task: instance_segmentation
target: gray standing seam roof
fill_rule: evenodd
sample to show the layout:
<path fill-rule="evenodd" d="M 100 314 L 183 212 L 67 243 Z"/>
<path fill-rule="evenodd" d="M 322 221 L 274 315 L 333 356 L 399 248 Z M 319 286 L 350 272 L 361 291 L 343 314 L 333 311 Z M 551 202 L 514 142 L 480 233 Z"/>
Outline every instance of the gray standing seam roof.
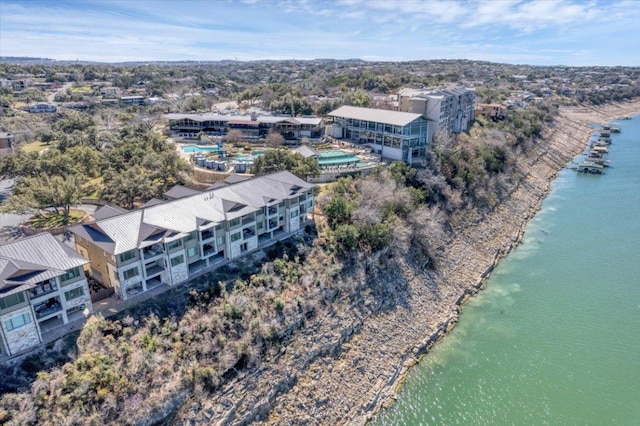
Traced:
<path fill-rule="evenodd" d="M 63 274 L 68 270 L 89 263 L 89 261 L 67 246 L 57 240 L 50 233 L 43 233 L 1 245 L 0 246 L 0 295 L 12 294 L 33 287 L 37 283 Z"/>

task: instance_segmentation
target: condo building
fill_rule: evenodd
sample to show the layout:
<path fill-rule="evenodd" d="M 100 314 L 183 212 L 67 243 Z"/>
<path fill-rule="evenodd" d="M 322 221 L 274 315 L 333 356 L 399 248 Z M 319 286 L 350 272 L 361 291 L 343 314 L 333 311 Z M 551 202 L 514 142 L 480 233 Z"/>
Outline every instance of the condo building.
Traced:
<path fill-rule="evenodd" d="M 92 311 L 90 294 L 83 268 L 89 261 L 48 233 L 43 233 L 16 241 L 0 245 L 0 357 L 10 356 L 40 344 L 46 334 L 67 323 L 88 316 Z"/>
<path fill-rule="evenodd" d="M 90 264 L 85 266 L 87 274 L 107 288 L 112 288 L 119 298 L 124 299 L 159 286 L 175 286 L 299 231 L 312 214 L 315 184 L 305 182 L 286 170 L 195 194 L 125 213 L 117 209 L 99 210 L 95 221 L 71 227 L 78 253 L 90 260 Z"/>
<path fill-rule="evenodd" d="M 320 138 L 323 133 L 323 119 L 315 117 L 294 117 L 260 116 L 253 114 L 249 116 L 235 115 L 225 115 L 207 113 L 203 114 L 166 114 L 172 136 L 188 139 L 196 139 L 200 133 L 210 136 L 221 136 L 226 134 L 231 130 L 237 130 L 241 132 L 244 139 L 253 140 L 264 138 L 271 132 L 278 132 L 287 140 L 300 139 L 304 137 L 311 138 Z"/>
<path fill-rule="evenodd" d="M 474 109 L 475 105 L 475 90 L 458 86 L 453 86 L 442 88 L 420 89 L 404 88 L 399 91 L 397 97 L 399 111 L 414 113 L 424 116 L 429 122 L 429 142 L 432 143 L 434 136 L 440 133 L 447 135 L 469 130 L 475 119 Z"/>
<path fill-rule="evenodd" d="M 355 143 L 368 145 L 383 158 L 404 161 L 411 165 L 425 157 L 428 143 L 428 120 L 420 114 L 349 106 L 343 106 L 327 114 L 332 123 L 327 125 L 327 134 L 338 139 L 346 139 Z"/>

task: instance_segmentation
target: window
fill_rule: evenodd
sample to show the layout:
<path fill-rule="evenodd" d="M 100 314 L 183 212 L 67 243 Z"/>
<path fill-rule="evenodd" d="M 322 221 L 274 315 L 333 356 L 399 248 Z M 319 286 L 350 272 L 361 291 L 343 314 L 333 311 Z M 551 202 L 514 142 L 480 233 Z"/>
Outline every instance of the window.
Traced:
<path fill-rule="evenodd" d="M 196 247 L 192 247 L 187 250 L 187 257 L 189 257 L 190 258 L 195 256 L 198 255 L 198 248 Z"/>
<path fill-rule="evenodd" d="M 61 276 L 61 280 L 62 282 L 70 280 L 79 276 L 80 274 L 79 268 L 75 268 L 68 271 L 67 272 L 67 273 Z"/>
<path fill-rule="evenodd" d="M 129 250 L 131 251 L 128 251 L 119 255 L 119 258 L 120 262 L 125 262 L 134 258 L 135 258 L 135 251 L 133 250 Z"/>
<path fill-rule="evenodd" d="M 184 263 L 184 258 L 183 254 L 178 256 L 171 259 L 171 266 L 174 267 L 183 263 Z"/>
<path fill-rule="evenodd" d="M 285 206 L 285 202 L 283 201 L 279 203 L 279 207 L 284 207 Z"/>
<path fill-rule="evenodd" d="M 231 242 L 233 242 L 237 241 L 241 239 L 241 234 L 242 233 L 238 232 L 231 235 Z"/>
<path fill-rule="evenodd" d="M 264 228 L 264 222 L 258 222 L 257 225 L 257 229 L 260 230 Z"/>
<path fill-rule="evenodd" d="M 175 240 L 177 241 L 169 242 L 167 246 L 168 250 L 172 250 L 174 249 L 182 246 L 182 240 Z"/>
<path fill-rule="evenodd" d="M 8 308 L 24 302 L 25 300 L 24 293 L 23 292 L 19 293 L 18 293 L 7 296 L 1 299 L 0 300 L 0 309 L 6 309 Z"/>
<path fill-rule="evenodd" d="M 123 276 L 125 280 L 126 280 L 130 279 L 139 275 L 139 271 L 138 267 L 134 267 L 123 272 Z"/>
<path fill-rule="evenodd" d="M 298 216 L 299 215 L 299 211 L 298 210 L 294 210 L 290 212 L 290 218 L 294 218 Z"/>
<path fill-rule="evenodd" d="M 189 235 L 185 237 L 184 241 L 190 241 L 194 239 L 195 237 L 195 233 L 189 233 L 191 234 L 187 234 Z"/>
<path fill-rule="evenodd" d="M 237 218 L 230 221 L 230 227 L 232 227 L 232 228 L 239 225 L 240 223 L 240 218 Z"/>
<path fill-rule="evenodd" d="M 67 291 L 64 293 L 66 302 L 76 298 L 80 297 L 84 295 L 84 291 L 83 287 L 79 287 L 71 290 Z"/>
<path fill-rule="evenodd" d="M 11 331 L 15 329 L 19 328 L 27 324 L 31 323 L 31 318 L 28 312 L 23 314 L 13 317 L 5 321 L 5 326 L 7 331 Z"/>

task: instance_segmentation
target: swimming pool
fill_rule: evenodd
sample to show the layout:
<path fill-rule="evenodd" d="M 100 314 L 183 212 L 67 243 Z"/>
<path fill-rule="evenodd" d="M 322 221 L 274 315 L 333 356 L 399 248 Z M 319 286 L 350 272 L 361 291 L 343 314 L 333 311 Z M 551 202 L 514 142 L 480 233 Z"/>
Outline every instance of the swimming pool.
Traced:
<path fill-rule="evenodd" d="M 184 153 L 193 153 L 214 152 L 218 152 L 220 147 L 216 146 L 207 146 L 189 145 L 185 145 L 181 147 Z"/>

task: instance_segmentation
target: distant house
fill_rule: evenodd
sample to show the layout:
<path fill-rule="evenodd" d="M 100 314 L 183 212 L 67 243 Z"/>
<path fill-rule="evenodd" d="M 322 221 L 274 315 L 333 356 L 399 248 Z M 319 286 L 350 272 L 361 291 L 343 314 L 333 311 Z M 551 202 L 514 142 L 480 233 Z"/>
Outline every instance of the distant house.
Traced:
<path fill-rule="evenodd" d="M 116 97 L 120 96 L 121 92 L 121 89 L 117 87 L 104 87 L 100 89 L 100 94 L 105 97 Z"/>
<path fill-rule="evenodd" d="M 145 100 L 144 96 L 138 95 L 134 95 L 136 96 L 126 96 L 120 97 L 120 104 L 128 106 L 133 105 L 137 105 L 141 106 L 145 104 Z"/>
<path fill-rule="evenodd" d="M 403 161 L 410 165 L 426 156 L 428 141 L 428 121 L 422 114 L 347 106 L 342 106 L 327 115 L 334 122 L 327 126 L 327 133 L 331 136 L 341 139 L 345 139 L 360 144 L 367 144 L 380 156 L 387 159 Z"/>
<path fill-rule="evenodd" d="M 11 133 L 4 132 L 0 132 L 0 157 L 11 153 L 12 151 L 12 146 L 14 142 L 14 135 Z"/>
<path fill-rule="evenodd" d="M 478 103 L 475 108 L 475 112 L 476 116 L 482 116 L 487 119 L 490 119 L 494 121 L 503 120 L 506 116 L 506 107 L 500 104 L 486 104 Z"/>
<path fill-rule="evenodd" d="M 92 310 L 90 294 L 86 278 L 81 267 L 90 262 L 47 232 L 5 244 L 0 245 L 0 357 L 12 355 L 40 344 L 46 334 L 71 321 L 85 318 Z"/>
<path fill-rule="evenodd" d="M 39 104 L 32 105 L 27 107 L 27 111 L 31 113 L 52 113 L 57 111 L 57 109 L 56 105 L 49 104 L 43 103 L 37 103 Z"/>

